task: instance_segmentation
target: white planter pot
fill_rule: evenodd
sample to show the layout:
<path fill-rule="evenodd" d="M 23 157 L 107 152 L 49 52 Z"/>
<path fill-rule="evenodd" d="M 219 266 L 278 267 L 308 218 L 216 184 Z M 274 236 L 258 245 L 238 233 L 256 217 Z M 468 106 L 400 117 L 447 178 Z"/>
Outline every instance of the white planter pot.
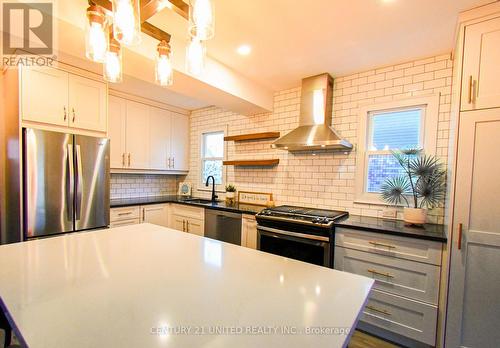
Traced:
<path fill-rule="evenodd" d="M 235 198 L 235 192 L 226 192 L 226 198 Z"/>
<path fill-rule="evenodd" d="M 412 224 L 419 225 L 424 225 L 426 221 L 427 211 L 426 209 L 418 208 L 404 208 L 403 218 L 405 222 Z"/>

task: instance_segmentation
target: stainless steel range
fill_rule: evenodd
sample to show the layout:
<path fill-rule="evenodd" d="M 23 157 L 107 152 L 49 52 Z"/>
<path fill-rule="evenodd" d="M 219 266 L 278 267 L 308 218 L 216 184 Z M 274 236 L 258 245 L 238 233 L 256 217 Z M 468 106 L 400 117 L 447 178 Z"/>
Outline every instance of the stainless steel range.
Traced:
<path fill-rule="evenodd" d="M 347 216 L 348 212 L 330 210 L 326 210 L 289 206 L 280 206 L 278 207 L 265 209 L 256 215 L 258 236 L 257 242 L 259 250 L 327 267 L 333 267 L 334 233 L 334 222 Z"/>

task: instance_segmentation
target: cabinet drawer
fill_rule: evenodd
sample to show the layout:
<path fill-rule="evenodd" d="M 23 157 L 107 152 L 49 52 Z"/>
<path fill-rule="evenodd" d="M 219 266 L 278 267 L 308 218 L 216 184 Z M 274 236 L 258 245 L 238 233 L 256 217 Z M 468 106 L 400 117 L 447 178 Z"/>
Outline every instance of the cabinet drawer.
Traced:
<path fill-rule="evenodd" d="M 172 204 L 173 214 L 195 219 L 204 220 L 204 208 L 201 208 L 192 206 L 177 204 Z"/>
<path fill-rule="evenodd" d="M 131 225 L 140 223 L 140 219 L 138 218 L 134 218 L 136 219 L 128 219 L 115 221 L 110 224 L 110 228 L 117 227 Z"/>
<path fill-rule="evenodd" d="M 384 256 L 340 247 L 335 247 L 335 263 L 334 268 L 340 270 L 369 277 L 375 279 L 375 283 L 374 288 L 398 295 L 404 296 L 414 299 L 438 305 L 440 267 L 437 266 Z"/>
<path fill-rule="evenodd" d="M 110 211 L 110 219 L 111 223 L 118 221 L 125 220 L 136 219 L 134 218 L 140 219 L 140 207 L 138 206 L 133 206 L 135 207 L 112 208 Z"/>
<path fill-rule="evenodd" d="M 335 228 L 335 242 L 337 246 L 360 250 L 395 258 L 417 261 L 437 265 L 441 265 L 441 255 L 442 245 L 438 242 L 405 237 L 394 236 L 378 233 L 365 232 L 353 229 L 341 228 Z"/>
<path fill-rule="evenodd" d="M 437 307 L 386 293 L 381 291 L 372 290 L 366 306 L 360 319 L 362 321 L 387 330 L 429 345 L 434 347 L 436 339 L 437 311 Z"/>

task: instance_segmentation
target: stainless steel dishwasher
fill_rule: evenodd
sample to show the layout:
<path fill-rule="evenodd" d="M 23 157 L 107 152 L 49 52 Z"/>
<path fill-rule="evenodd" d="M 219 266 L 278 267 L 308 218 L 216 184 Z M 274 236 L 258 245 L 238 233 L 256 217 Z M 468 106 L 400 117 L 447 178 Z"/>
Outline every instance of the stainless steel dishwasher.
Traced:
<path fill-rule="evenodd" d="M 241 237 L 242 215 L 237 213 L 233 213 L 229 212 L 212 209 L 205 209 L 205 225 L 204 236 L 210 238 L 234 244 L 241 245 Z"/>

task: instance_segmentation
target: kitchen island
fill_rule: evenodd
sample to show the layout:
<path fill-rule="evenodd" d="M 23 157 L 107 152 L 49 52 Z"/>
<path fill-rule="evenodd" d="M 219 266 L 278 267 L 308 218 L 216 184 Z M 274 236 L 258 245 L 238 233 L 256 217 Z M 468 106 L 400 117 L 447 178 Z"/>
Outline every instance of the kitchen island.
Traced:
<path fill-rule="evenodd" d="M 45 239 L 0 246 L 0 305 L 23 343 L 30 348 L 83 347 L 346 347 L 373 284 L 371 279 L 322 267 L 149 224 L 141 224 L 96 231 L 76 233 Z"/>

